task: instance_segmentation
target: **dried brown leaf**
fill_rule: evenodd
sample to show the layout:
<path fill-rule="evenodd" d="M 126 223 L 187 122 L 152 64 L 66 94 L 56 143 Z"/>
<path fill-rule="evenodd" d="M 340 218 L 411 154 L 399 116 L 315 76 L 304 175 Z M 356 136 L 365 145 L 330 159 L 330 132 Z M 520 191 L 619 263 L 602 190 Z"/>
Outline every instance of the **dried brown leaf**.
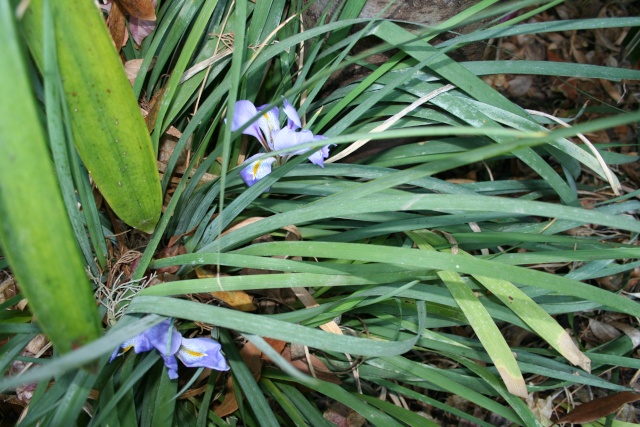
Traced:
<path fill-rule="evenodd" d="M 243 291 L 218 291 L 214 292 L 210 292 L 212 296 L 222 301 L 231 307 L 237 310 L 245 312 L 255 311 L 258 308 L 254 305 L 252 297 Z"/>
<path fill-rule="evenodd" d="M 177 245 L 173 246 L 168 246 L 160 250 L 156 255 L 157 259 L 172 257 L 180 255 L 186 254 L 186 250 L 184 245 Z M 164 267 L 157 269 L 157 274 L 165 273 L 174 274 L 180 269 L 181 265 L 173 265 L 175 266 Z"/>
<path fill-rule="evenodd" d="M 151 107 L 150 110 L 145 118 L 145 122 L 150 133 L 154 130 L 158 113 L 161 103 L 161 101 L 165 91 L 165 87 L 160 88 L 162 89 L 157 90 L 149 102 Z"/>
<path fill-rule="evenodd" d="M 261 359 L 262 353 L 256 346 L 249 342 L 240 350 L 240 354 L 256 381 L 260 378 L 262 366 L 262 361 Z M 235 395 L 232 378 L 230 377 L 227 383 L 227 391 L 223 401 L 214 411 L 218 416 L 223 417 L 231 414 L 239 408 Z"/>
<path fill-rule="evenodd" d="M 627 391 L 595 399 L 577 407 L 566 415 L 555 422 L 552 426 L 557 424 L 568 423 L 587 423 L 597 420 L 617 411 L 624 404 L 640 400 L 640 394 Z"/>
<path fill-rule="evenodd" d="M 151 34 L 156 27 L 156 20 L 146 20 L 137 18 L 132 16 L 129 21 L 129 29 L 131 33 L 132 37 L 137 45 L 141 45 L 144 39 Z"/>
<path fill-rule="evenodd" d="M 282 353 L 285 348 L 287 343 L 284 341 L 279 340 L 272 338 L 264 337 L 264 339 L 278 354 Z M 270 361 L 269 357 L 264 354 L 263 353 L 262 358 L 262 359 L 266 361 Z"/>
<path fill-rule="evenodd" d="M 181 238 L 185 236 L 189 236 L 194 233 L 197 229 L 199 225 L 195 225 L 191 230 L 189 230 L 186 232 L 179 235 L 177 235 L 171 236 L 167 245 L 169 247 L 170 247 L 176 244 L 180 239 Z"/>
<path fill-rule="evenodd" d="M 142 64 L 145 58 L 140 58 L 131 60 L 125 62 L 124 66 L 125 72 L 130 83 L 133 85 Z"/>
<path fill-rule="evenodd" d="M 600 79 L 600 82 L 602 86 L 611 98 L 617 103 L 621 102 L 622 98 L 622 94 L 619 91 L 614 84 L 609 81 L 604 79 Z"/>
<path fill-rule="evenodd" d="M 589 329 L 593 334 L 597 338 L 598 338 L 600 343 L 611 341 L 616 338 L 618 338 L 621 334 L 615 327 L 607 323 L 600 321 L 596 319 L 589 319 Z"/>
<path fill-rule="evenodd" d="M 282 353 L 283 358 L 291 363 L 295 368 L 308 375 L 313 376 L 318 379 L 336 384 L 342 384 L 341 380 L 336 375 L 330 371 L 322 361 L 313 354 L 309 354 L 309 358 L 311 361 L 311 368 L 310 370 L 309 362 L 306 357 L 304 358 L 292 360 L 291 351 L 290 347 L 287 347 Z"/>
<path fill-rule="evenodd" d="M 262 364 L 261 355 L 262 357 L 262 351 L 258 349 L 255 345 L 250 342 L 247 342 L 240 351 L 240 354 L 247 367 L 256 381 L 259 380 L 261 374 Z"/>
<path fill-rule="evenodd" d="M 334 402 L 323 412 L 323 418 L 327 420 L 334 425 L 338 427 L 363 427 L 366 423 L 366 419 L 355 411 L 340 402 Z"/>
<path fill-rule="evenodd" d="M 233 231 L 237 230 L 246 226 L 254 223 L 260 220 L 264 219 L 264 217 L 250 217 L 235 224 L 223 232 L 222 235 L 223 236 Z"/>
<path fill-rule="evenodd" d="M 220 417 L 224 417 L 230 415 L 238 409 L 238 404 L 236 399 L 232 380 L 229 378 L 227 385 L 227 391 L 221 404 L 215 408 L 214 413 Z"/>
<path fill-rule="evenodd" d="M 218 291 L 210 293 L 213 297 L 225 303 L 229 306 L 240 311 L 248 312 L 249 311 L 254 311 L 258 308 L 254 305 L 252 297 L 243 291 Z M 216 274 L 203 268 L 196 268 L 196 274 L 198 278 L 215 278 Z"/>
<path fill-rule="evenodd" d="M 116 0 L 115 3 L 122 7 L 123 10 L 130 15 L 137 18 L 145 20 L 156 20 L 156 16 L 154 7 L 151 0 Z"/>
<path fill-rule="evenodd" d="M 121 7 L 115 2 L 110 9 L 108 21 L 108 28 L 113 41 L 118 52 L 126 43 L 128 36 L 126 29 L 126 24 L 125 15 Z"/>

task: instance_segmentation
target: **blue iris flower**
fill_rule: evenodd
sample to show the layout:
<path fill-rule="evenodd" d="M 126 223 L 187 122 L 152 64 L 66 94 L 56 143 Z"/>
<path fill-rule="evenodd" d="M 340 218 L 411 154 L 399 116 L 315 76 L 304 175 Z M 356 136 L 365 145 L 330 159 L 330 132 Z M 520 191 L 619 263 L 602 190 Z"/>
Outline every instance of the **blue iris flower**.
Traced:
<path fill-rule="evenodd" d="M 287 117 L 287 123 L 284 127 L 280 127 L 279 111 L 278 107 L 267 110 L 266 106 L 256 107 L 251 101 L 243 100 L 236 102 L 232 124 L 232 130 L 234 131 L 245 125 L 260 112 L 261 116 L 244 130 L 243 134 L 250 135 L 258 139 L 264 151 L 250 157 L 245 161 L 246 166 L 240 173 L 243 180 L 248 186 L 252 186 L 271 172 L 273 163 L 283 164 L 294 155 L 299 155 L 308 152 L 308 148 L 303 148 L 283 156 L 271 157 L 255 160 L 258 157 L 263 157 L 264 153 L 279 150 L 289 149 L 302 144 L 325 139 L 323 135 L 314 135 L 310 130 L 300 130 L 301 126 L 300 117 L 293 106 L 284 98 L 283 103 L 283 111 Z M 324 167 L 324 161 L 329 155 L 329 146 L 327 145 L 310 154 L 307 158 L 314 164 Z"/>
<path fill-rule="evenodd" d="M 136 353 L 148 352 L 154 349 L 159 352 L 167 368 L 170 379 L 176 379 L 178 375 L 178 358 L 188 367 L 204 367 L 220 371 L 228 371 L 229 367 L 221 351 L 221 346 L 216 340 L 209 338 L 195 338 L 191 339 L 183 338 L 173 325 L 171 319 L 167 319 L 131 339 L 126 341 L 113 352 L 110 362 L 123 353 L 133 348 Z"/>

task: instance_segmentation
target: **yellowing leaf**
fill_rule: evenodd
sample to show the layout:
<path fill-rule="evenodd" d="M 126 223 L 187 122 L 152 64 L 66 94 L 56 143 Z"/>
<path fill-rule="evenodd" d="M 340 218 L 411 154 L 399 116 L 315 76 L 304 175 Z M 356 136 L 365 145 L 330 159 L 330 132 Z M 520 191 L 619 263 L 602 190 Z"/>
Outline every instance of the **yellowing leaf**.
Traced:
<path fill-rule="evenodd" d="M 243 291 L 215 291 L 217 292 L 210 292 L 213 297 L 223 302 L 229 306 L 237 310 L 246 312 L 250 311 L 254 311 L 258 308 L 254 305 L 252 297 Z M 217 275 L 203 268 L 197 268 L 196 271 L 197 278 L 215 278 Z"/>

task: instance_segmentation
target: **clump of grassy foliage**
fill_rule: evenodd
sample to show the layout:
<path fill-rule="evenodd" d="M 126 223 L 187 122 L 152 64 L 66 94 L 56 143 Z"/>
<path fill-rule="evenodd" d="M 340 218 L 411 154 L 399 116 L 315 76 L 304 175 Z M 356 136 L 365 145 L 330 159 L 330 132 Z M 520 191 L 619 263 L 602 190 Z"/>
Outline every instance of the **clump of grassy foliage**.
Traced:
<path fill-rule="evenodd" d="M 21 425 L 327 425 L 327 402 L 340 402 L 373 425 L 439 425 L 417 412 L 452 415 L 486 427 L 493 423 L 460 409 L 448 396 L 459 397 L 513 425 L 539 426 L 547 421 L 525 401 L 566 387 L 589 386 L 610 391 L 628 391 L 630 386 L 603 374 L 617 369 L 640 369 L 630 338 L 623 336 L 597 348 L 587 348 L 555 320 L 602 310 L 636 316 L 640 311 L 633 295 L 602 289 L 593 280 L 607 276 L 625 277 L 639 265 L 636 239 L 640 224 L 631 214 L 640 206 L 632 194 L 622 194 L 611 164 L 629 160 L 608 155 L 608 147 L 578 145 L 578 135 L 639 121 L 640 113 L 616 111 L 563 128 L 550 118 L 522 109 L 478 77 L 502 72 L 615 80 L 640 78 L 638 71 L 576 64 L 529 61 L 456 62 L 448 55 L 463 44 L 517 34 L 638 26 L 640 18 L 612 18 L 532 23 L 499 19 L 523 8 L 531 16 L 559 2 L 529 1 L 503 5 L 484 0 L 436 28 L 404 26 L 390 20 L 358 18 L 365 1 L 353 1 L 312 28 L 303 28 L 304 2 L 282 1 L 171 0 L 159 2 L 156 29 L 138 48 L 130 38 L 120 53 L 126 61 L 139 60 L 132 96 L 144 106 L 150 137 L 139 143 L 160 160 L 163 212 L 154 200 L 157 171 L 138 177 L 105 203 L 91 187 L 85 154 L 74 140 L 82 137 L 75 127 L 60 47 L 45 43 L 39 54 L 33 45 L 57 36 L 63 18 L 44 0 L 42 31 L 34 36 L 5 2 L 3 41 L 12 40 L 30 95 L 34 110 L 26 126 L 48 126 L 41 143 L 48 143 L 55 167 L 47 179 L 60 185 L 67 226 L 56 239 L 50 239 L 28 213 L 13 215 L 4 230 L 41 230 L 29 244 L 41 255 L 59 250 L 52 242 L 71 242 L 74 274 L 85 265 L 100 304 L 97 314 L 69 293 L 83 281 L 64 274 L 48 284 L 28 273 L 62 269 L 46 256 L 35 265 L 8 231 L 3 237 L 4 249 L 33 300 L 44 294 L 53 312 L 34 304 L 18 311 L 21 294 L 4 299 L 0 330 L 4 338 L 0 361 L 5 376 L 0 386 L 9 397 L 18 386 Z M 305 163 L 305 156 L 297 156 L 248 189 L 239 177 L 242 161 L 258 151 L 259 145 L 224 124 L 239 99 L 281 107 L 283 96 L 299 109 L 306 127 L 327 137 L 334 156 L 321 168 Z M 129 354 L 108 363 L 114 348 L 167 317 L 175 318 L 183 335 L 211 335 L 220 341 L 231 368 L 229 373 L 181 369 L 179 380 L 169 380 L 159 354 Z M 447 179 L 480 162 L 496 167 L 513 161 L 535 174 L 535 179 L 481 179 L 469 184 Z M 70 324 L 89 343 L 77 349 L 63 332 L 46 358 L 22 352 L 38 333 Z M 118 215 L 120 204 L 139 197 L 152 218 L 155 208 L 160 216 L 150 235 L 131 229 Z M 346 154 L 374 140 L 404 143 L 345 163 Z M 536 346 L 511 347 L 503 334 L 514 327 L 537 336 Z M 86 333 L 68 313 L 77 310 L 88 319 L 103 318 L 104 334 Z M 338 85 L 330 79 L 339 71 L 355 65 L 368 70 L 360 79 Z M 100 171 L 112 187 L 135 169 L 135 162 L 120 171 Z M 4 99 L 0 124 L 10 124 L 12 104 L 23 99 Z M 610 238 L 574 232 L 596 227 L 617 230 Z M 598 206 L 583 208 L 581 196 L 587 192 L 601 195 Z M 466 35 L 455 34 L 456 27 L 482 20 L 482 27 Z M 389 51 L 387 62 L 375 67 L 366 58 Z M 3 189 L 16 184 L 10 170 L 0 172 Z M 21 178 L 27 198 L 39 197 L 29 179 Z M 105 120 L 106 134 L 120 132 L 119 122 Z M 15 212 L 11 200 L 1 198 L 2 212 Z M 440 44 L 432 40 L 446 31 L 455 36 Z M 114 141 L 101 141 L 99 150 L 114 150 Z M 371 49 L 353 51 L 365 37 Z M 3 130 L 2 140 L 23 137 Z M 47 162 L 50 153 L 42 151 L 37 160 Z M 560 262 L 568 269 L 545 271 Z M 67 291 L 43 293 L 54 285 Z M 586 170 L 596 178 L 580 180 Z M 290 356 L 302 349 L 302 359 Z"/>

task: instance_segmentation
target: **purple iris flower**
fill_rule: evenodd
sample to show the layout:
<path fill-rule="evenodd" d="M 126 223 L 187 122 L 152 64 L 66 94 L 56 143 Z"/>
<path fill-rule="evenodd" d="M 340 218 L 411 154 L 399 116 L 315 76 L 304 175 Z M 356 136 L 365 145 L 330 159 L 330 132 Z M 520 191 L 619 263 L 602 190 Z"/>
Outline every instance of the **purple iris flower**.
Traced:
<path fill-rule="evenodd" d="M 179 349 L 176 356 L 182 361 L 185 366 L 190 367 L 205 367 L 220 371 L 225 371 L 230 369 L 224 357 L 221 353 L 221 345 L 215 340 L 208 338 L 195 338 L 191 339 L 183 338 Z"/>
<path fill-rule="evenodd" d="M 275 134 L 280 130 L 279 119 L 279 111 L 277 107 L 270 110 L 264 111 L 265 106 L 256 108 L 253 103 L 247 100 L 241 100 L 236 103 L 232 125 L 232 131 L 235 131 L 248 122 L 260 112 L 262 112 L 261 118 L 255 121 L 241 133 L 253 136 L 258 139 L 265 150 L 269 151 L 273 150 L 272 142 Z"/>
<path fill-rule="evenodd" d="M 161 355 L 166 356 L 175 354 L 178 350 L 182 338 L 180 334 L 173 325 L 170 319 L 165 319 L 160 323 L 150 328 L 134 339 L 134 352 L 139 353 L 146 352 L 155 349 L 159 351 Z"/>
<path fill-rule="evenodd" d="M 271 172 L 274 163 L 281 165 L 294 155 L 299 155 L 307 152 L 309 148 L 303 148 L 285 155 L 265 158 L 258 160 L 251 160 L 268 152 L 292 148 L 298 145 L 324 139 L 323 135 L 315 135 L 309 130 L 299 130 L 302 126 L 299 115 L 291 103 L 283 99 L 283 111 L 287 117 L 287 125 L 281 128 L 280 124 L 278 107 L 267 111 L 265 106 L 255 107 L 253 103 L 247 100 L 237 101 L 232 122 L 232 130 L 234 131 L 245 125 L 260 112 L 262 116 L 246 128 L 242 133 L 257 138 L 264 150 L 257 154 L 248 158 L 245 162 L 247 165 L 240 174 L 244 182 L 250 187 Z M 324 167 L 324 160 L 329 156 L 329 146 L 327 145 L 309 155 L 309 160 L 320 167 Z"/>
<path fill-rule="evenodd" d="M 251 161 L 251 159 L 262 156 L 263 153 L 258 153 L 248 158 L 245 162 L 250 164 L 240 172 L 241 177 L 248 187 L 253 185 L 272 171 L 272 164 L 276 161 L 276 157 L 270 157 L 259 160 Z"/>
<path fill-rule="evenodd" d="M 221 347 L 218 342 L 210 338 L 199 338 L 189 339 L 183 338 L 173 325 L 171 319 L 166 319 L 157 325 L 131 339 L 126 341 L 113 352 L 110 362 L 120 355 L 132 348 L 137 353 L 149 351 L 156 349 L 162 357 L 167 368 L 170 379 L 178 379 L 178 366 L 176 356 L 188 367 L 204 367 L 220 371 L 229 370 L 229 366 L 221 352 Z"/>

